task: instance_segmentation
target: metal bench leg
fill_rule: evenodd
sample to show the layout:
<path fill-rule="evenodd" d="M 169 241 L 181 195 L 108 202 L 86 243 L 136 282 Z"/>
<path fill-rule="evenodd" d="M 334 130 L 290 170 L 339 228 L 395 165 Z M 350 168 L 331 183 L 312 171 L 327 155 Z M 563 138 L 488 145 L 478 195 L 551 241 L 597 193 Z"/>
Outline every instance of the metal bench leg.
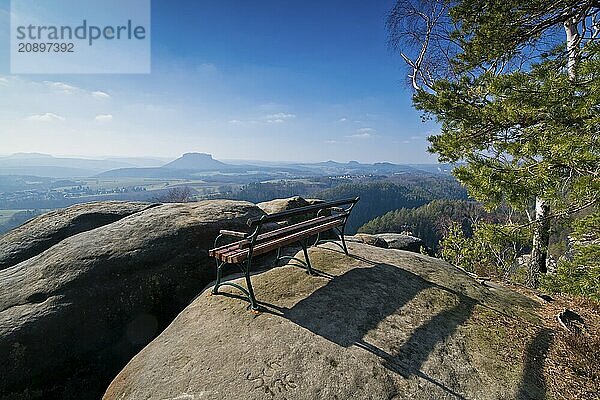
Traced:
<path fill-rule="evenodd" d="M 211 293 L 214 294 L 218 294 L 218 290 L 221 285 L 222 273 L 222 268 L 225 264 L 225 262 L 219 262 L 219 260 L 217 260 L 216 280 L 216 282 L 213 288 Z"/>
<path fill-rule="evenodd" d="M 209 295 L 210 296 L 219 294 L 219 288 L 222 286 L 230 286 L 236 288 L 244 293 L 247 297 L 250 303 L 250 307 L 253 312 L 257 314 L 260 310 L 260 307 L 257 302 L 254 293 L 250 277 L 251 265 L 252 260 L 250 256 L 245 264 L 237 264 L 240 266 L 245 277 L 247 288 L 244 287 L 232 282 L 222 282 L 222 269 L 226 263 L 217 261 L 217 277 L 216 282 L 211 291 Z"/>
<path fill-rule="evenodd" d="M 319 244 L 321 235 L 320 231 L 317 235 L 316 239 L 313 245 L 313 247 L 315 247 Z"/>
<path fill-rule="evenodd" d="M 307 245 L 306 240 L 305 240 L 301 242 L 301 243 L 303 250 L 304 255 L 307 268 L 307 271 L 309 275 L 313 275 L 313 272 L 309 257 L 309 255 L 307 249 Z"/>
<path fill-rule="evenodd" d="M 345 228 L 344 226 L 341 230 L 336 227 L 337 228 L 332 228 L 332 230 L 339 238 L 341 242 L 341 244 L 336 241 L 329 240 L 325 239 L 321 240 L 317 240 L 313 245 L 315 248 L 318 244 L 322 243 L 329 242 L 341 248 L 345 254 L 346 255 L 348 256 L 349 254 L 346 243 L 345 238 L 345 234 L 344 230 Z"/>
<path fill-rule="evenodd" d="M 251 281 L 250 274 L 251 267 L 252 263 L 252 254 L 249 254 L 249 255 L 246 266 L 245 275 L 246 283 L 249 296 L 248 295 L 251 305 L 251 309 L 253 312 L 257 312 L 261 309 L 257 302 L 254 293 Z"/>
<path fill-rule="evenodd" d="M 345 229 L 346 225 L 344 224 L 342 227 L 340 234 L 342 245 L 345 255 L 347 256 L 349 255 L 347 247 L 345 240 Z"/>

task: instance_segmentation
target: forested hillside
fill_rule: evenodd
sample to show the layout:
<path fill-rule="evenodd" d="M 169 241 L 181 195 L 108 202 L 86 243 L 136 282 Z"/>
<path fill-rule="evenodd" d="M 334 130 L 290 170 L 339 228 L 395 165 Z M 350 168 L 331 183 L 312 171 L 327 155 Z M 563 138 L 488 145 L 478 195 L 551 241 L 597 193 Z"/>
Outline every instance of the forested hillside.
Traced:
<path fill-rule="evenodd" d="M 239 200 L 243 200 L 257 203 L 278 198 L 285 198 L 298 195 L 303 197 L 330 200 L 358 197 L 362 198 L 353 211 L 346 230 L 350 233 L 354 233 L 362 225 L 374 218 L 396 209 L 418 207 L 437 199 L 467 199 L 466 191 L 454 178 L 446 176 L 420 173 L 418 174 L 406 174 L 390 176 L 334 179 L 324 177 L 315 179 L 300 181 L 261 182 L 244 185 L 224 193 L 219 193 L 218 197 Z"/>
<path fill-rule="evenodd" d="M 455 180 L 445 179 L 437 179 L 434 185 L 429 180 L 421 181 L 412 181 L 396 183 L 390 181 L 361 183 L 353 183 L 343 184 L 315 194 L 317 198 L 328 200 L 356 197 L 362 197 L 353 212 L 348 227 L 348 232 L 356 232 L 358 228 L 375 217 L 380 216 L 390 211 L 400 208 L 412 208 L 421 206 L 434 200 L 443 198 L 450 199 L 466 199 L 466 193 Z"/>
<path fill-rule="evenodd" d="M 295 196 L 310 197 L 312 194 L 325 188 L 329 188 L 333 184 L 330 179 L 323 177 L 321 178 L 312 178 L 309 180 L 292 180 L 286 181 L 284 180 L 272 182 L 256 182 L 243 185 L 238 187 L 230 186 L 222 186 L 218 194 L 205 196 L 207 198 L 225 198 L 235 200 L 242 200 L 257 203 L 272 200 L 276 198 L 286 198 Z"/>
<path fill-rule="evenodd" d="M 373 234 L 391 232 L 401 233 L 408 230 L 414 235 L 422 239 L 430 249 L 437 251 L 440 242 L 448 231 L 453 223 L 459 224 L 465 234 L 470 237 L 473 232 L 473 225 L 476 221 L 499 222 L 502 216 L 499 212 L 488 213 L 479 202 L 460 200 L 435 200 L 427 204 L 414 209 L 408 208 L 401 208 L 387 213 L 370 221 L 359 228 L 358 232 Z"/>

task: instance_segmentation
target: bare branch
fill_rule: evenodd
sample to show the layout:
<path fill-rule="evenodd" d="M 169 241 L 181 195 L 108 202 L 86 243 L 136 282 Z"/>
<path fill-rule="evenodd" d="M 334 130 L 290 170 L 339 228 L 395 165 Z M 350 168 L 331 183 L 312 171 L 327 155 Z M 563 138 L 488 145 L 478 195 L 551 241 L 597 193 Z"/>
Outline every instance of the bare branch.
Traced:
<path fill-rule="evenodd" d="M 389 35 L 388 43 L 391 49 L 398 52 L 409 70 L 407 74 L 414 91 L 423 90 L 433 91 L 433 82 L 442 77 L 453 76 L 451 61 L 459 50 L 459 43 L 452 38 L 450 34 L 453 28 L 452 22 L 449 16 L 450 0 L 399 0 L 388 17 L 387 24 Z"/>

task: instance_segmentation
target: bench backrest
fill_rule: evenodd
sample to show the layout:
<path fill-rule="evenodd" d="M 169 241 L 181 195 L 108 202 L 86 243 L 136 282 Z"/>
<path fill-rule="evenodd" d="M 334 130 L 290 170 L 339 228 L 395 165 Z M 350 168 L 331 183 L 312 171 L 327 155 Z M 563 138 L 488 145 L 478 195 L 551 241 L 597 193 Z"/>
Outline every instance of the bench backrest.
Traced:
<path fill-rule="evenodd" d="M 328 209 L 342 207 L 345 213 L 349 213 L 360 198 L 356 196 L 356 198 L 340 200 L 339 201 L 325 202 L 313 205 L 293 209 L 277 213 L 266 215 L 248 220 L 248 226 L 255 228 L 270 222 L 280 222 L 288 219 L 292 217 L 313 213 Z"/>

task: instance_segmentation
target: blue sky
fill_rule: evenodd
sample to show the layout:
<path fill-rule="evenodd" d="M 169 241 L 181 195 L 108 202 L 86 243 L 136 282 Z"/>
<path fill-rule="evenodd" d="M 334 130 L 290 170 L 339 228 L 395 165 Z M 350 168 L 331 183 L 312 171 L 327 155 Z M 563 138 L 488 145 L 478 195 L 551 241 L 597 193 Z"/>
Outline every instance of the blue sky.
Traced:
<path fill-rule="evenodd" d="M 400 59 L 386 48 L 385 16 L 394 1 L 327 0 L 294 2 L 269 0 L 206 1 L 152 0 L 152 74 L 141 75 L 10 75 L 8 58 L 10 5 L 8 0 L 0 2 L 0 92 L 0 154 L 19 152 L 43 152 L 57 155 L 118 156 L 151 156 L 174 157 L 189 151 L 209 152 L 219 159 L 244 159 L 290 161 L 356 160 L 364 162 L 387 161 L 401 163 L 431 162 L 436 158 L 426 153 L 426 136 L 436 131 L 436 125 L 421 123 L 419 112 L 411 108 L 411 93 L 405 81 Z"/>

